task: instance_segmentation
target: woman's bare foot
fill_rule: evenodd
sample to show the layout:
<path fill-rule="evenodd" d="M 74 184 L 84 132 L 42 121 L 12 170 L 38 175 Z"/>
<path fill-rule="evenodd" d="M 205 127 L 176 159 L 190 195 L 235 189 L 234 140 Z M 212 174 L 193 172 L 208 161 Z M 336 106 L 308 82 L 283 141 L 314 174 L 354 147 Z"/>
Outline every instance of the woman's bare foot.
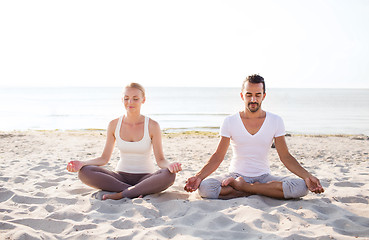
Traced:
<path fill-rule="evenodd" d="M 123 196 L 122 192 L 118 192 L 120 193 L 109 194 L 105 194 L 102 196 L 102 200 L 110 199 L 117 200 L 118 200 L 123 198 Z"/>

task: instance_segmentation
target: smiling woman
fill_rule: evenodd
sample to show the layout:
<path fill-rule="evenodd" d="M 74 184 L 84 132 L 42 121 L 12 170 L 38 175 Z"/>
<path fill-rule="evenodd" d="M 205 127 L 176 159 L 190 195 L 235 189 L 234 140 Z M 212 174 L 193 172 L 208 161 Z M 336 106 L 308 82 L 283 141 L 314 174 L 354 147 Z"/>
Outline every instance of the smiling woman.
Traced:
<path fill-rule="evenodd" d="M 83 183 L 92 187 L 103 190 L 118 193 L 103 195 L 102 200 L 109 199 L 134 198 L 163 191 L 172 185 L 175 179 L 175 174 L 181 170 L 181 163 L 170 163 L 165 159 L 162 147 L 161 131 L 158 123 L 148 117 L 141 115 L 141 107 L 145 100 L 145 90 L 140 84 L 132 83 L 125 87 L 123 100 L 126 111 L 125 115 L 111 121 L 107 130 L 107 138 L 103 153 L 100 157 L 85 161 L 72 161 L 68 163 L 67 170 L 71 172 L 78 172 L 79 177 Z M 99 166 L 105 165 L 109 162 L 114 148 L 115 141 L 120 152 L 120 159 L 114 172 Z M 155 166 L 151 159 L 151 151 L 153 149 L 156 162 L 161 169 L 155 172 Z"/>
<path fill-rule="evenodd" d="M 132 111 L 135 110 L 136 114 L 139 114 L 141 110 L 141 105 L 146 102 L 145 93 L 145 89 L 140 84 L 136 83 L 131 83 L 126 86 L 123 98 L 124 105 L 127 111 L 127 114 Z"/>

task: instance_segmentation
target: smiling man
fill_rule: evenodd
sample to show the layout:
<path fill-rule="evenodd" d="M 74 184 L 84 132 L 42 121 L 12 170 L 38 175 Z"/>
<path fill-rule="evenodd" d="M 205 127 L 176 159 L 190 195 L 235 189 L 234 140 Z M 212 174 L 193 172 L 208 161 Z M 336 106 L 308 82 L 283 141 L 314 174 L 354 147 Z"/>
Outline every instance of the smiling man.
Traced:
<path fill-rule="evenodd" d="M 257 194 L 275 198 L 284 199 L 298 198 L 306 195 L 309 190 L 315 193 L 320 193 L 324 192 L 319 180 L 303 168 L 289 152 L 285 140 L 285 130 L 282 118 L 277 115 L 261 110 L 262 103 L 266 96 L 265 85 L 264 79 L 258 75 L 251 75 L 245 79 L 242 85 L 241 96 L 245 106 L 243 111 L 227 117 L 224 121 L 220 131 L 221 138 L 216 151 L 201 170 L 194 176 L 188 179 L 184 189 L 190 193 L 199 189 L 199 194 L 205 198 L 214 198 L 227 199 Z M 269 163 L 267 156 L 273 142 L 273 139 L 280 159 L 289 170 L 300 178 L 281 177 L 271 175 Z M 230 164 L 229 173 L 212 178 L 205 179 L 217 169 L 223 160 L 230 144 L 233 150 L 233 157 Z"/>

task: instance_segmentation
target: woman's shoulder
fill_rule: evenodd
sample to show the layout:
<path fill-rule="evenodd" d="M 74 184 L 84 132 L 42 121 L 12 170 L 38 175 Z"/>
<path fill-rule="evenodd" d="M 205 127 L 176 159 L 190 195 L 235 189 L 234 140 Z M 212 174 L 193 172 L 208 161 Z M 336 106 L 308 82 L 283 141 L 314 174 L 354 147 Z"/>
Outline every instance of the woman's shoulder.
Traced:
<path fill-rule="evenodd" d="M 160 129 L 160 126 L 158 122 L 149 117 L 147 117 L 149 121 L 149 127 L 155 127 L 153 128 L 159 127 Z"/>
<path fill-rule="evenodd" d="M 117 125 L 118 121 L 120 118 L 119 116 L 118 118 L 116 118 L 110 121 L 109 124 L 109 125 L 114 124 L 112 125 Z"/>
<path fill-rule="evenodd" d="M 160 126 L 158 122 L 150 118 L 148 118 L 149 120 L 148 128 L 151 138 L 155 135 L 160 134 L 161 134 L 161 131 Z"/>
<path fill-rule="evenodd" d="M 108 126 L 108 130 L 113 130 L 114 132 L 116 128 L 119 120 L 121 118 L 119 117 L 117 118 L 116 118 L 110 121 Z"/>

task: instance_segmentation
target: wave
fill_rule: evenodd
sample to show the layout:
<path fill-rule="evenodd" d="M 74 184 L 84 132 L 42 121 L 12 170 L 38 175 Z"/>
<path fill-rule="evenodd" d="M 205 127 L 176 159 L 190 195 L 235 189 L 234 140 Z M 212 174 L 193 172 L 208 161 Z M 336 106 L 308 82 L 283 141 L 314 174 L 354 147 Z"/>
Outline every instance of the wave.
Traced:
<path fill-rule="evenodd" d="M 165 133 L 181 132 L 194 131 L 212 132 L 217 132 L 219 131 L 219 127 L 209 126 L 203 126 L 199 127 L 189 127 L 169 128 L 165 128 L 161 130 Z"/>

